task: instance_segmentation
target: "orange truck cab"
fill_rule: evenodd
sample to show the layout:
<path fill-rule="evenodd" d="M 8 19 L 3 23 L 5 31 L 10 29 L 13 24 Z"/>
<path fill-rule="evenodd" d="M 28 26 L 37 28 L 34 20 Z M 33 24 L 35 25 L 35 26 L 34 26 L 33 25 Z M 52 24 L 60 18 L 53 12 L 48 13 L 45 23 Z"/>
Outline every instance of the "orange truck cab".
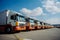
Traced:
<path fill-rule="evenodd" d="M 38 29 L 38 25 L 37 20 L 33 21 L 35 22 L 35 29 L 37 30 Z"/>
<path fill-rule="evenodd" d="M 26 30 L 31 30 L 35 29 L 34 24 L 34 20 L 30 18 L 27 18 L 26 23 Z"/>
<path fill-rule="evenodd" d="M 44 23 L 44 29 L 48 28 L 47 27 L 46 23 Z"/>
<path fill-rule="evenodd" d="M 19 15 L 17 15 L 17 19 L 16 23 L 17 29 L 14 30 L 26 30 L 26 20 L 24 19 L 27 19 L 23 16 Z"/>
<path fill-rule="evenodd" d="M 40 24 L 42 30 L 43 28 L 44 30 L 44 23 L 42 22 L 40 22 L 41 26 Z"/>
<path fill-rule="evenodd" d="M 39 20 L 38 23 L 37 21 L 38 25 L 37 29 L 41 29 L 41 25 Z"/>
<path fill-rule="evenodd" d="M 42 22 L 40 22 L 40 26 L 41 28 L 39 29 L 42 29 Z"/>
<path fill-rule="evenodd" d="M 40 21 L 36 20 L 35 21 L 35 29 L 41 29 L 41 26 Z"/>

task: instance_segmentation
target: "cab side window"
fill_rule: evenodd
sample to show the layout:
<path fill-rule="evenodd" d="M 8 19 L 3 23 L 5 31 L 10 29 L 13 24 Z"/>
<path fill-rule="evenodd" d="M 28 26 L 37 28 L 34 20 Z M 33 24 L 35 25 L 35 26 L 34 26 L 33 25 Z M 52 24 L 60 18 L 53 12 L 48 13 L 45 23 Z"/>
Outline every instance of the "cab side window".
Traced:
<path fill-rule="evenodd" d="M 15 20 L 16 20 L 16 16 L 14 15 L 13 14 L 10 18 L 10 19 Z"/>
<path fill-rule="evenodd" d="M 42 22 L 39 23 L 42 25 Z"/>
<path fill-rule="evenodd" d="M 34 20 L 30 20 L 31 23 L 34 23 Z"/>
<path fill-rule="evenodd" d="M 25 18 L 21 17 L 20 18 L 20 22 L 25 22 Z"/>
<path fill-rule="evenodd" d="M 25 18 L 20 16 L 18 16 L 18 21 L 21 22 L 25 22 Z"/>

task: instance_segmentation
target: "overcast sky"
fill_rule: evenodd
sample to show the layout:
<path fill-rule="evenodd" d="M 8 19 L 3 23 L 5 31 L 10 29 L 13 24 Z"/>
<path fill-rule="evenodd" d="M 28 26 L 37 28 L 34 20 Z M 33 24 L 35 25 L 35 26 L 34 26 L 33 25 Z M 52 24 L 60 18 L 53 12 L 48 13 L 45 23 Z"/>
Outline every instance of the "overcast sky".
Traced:
<path fill-rule="evenodd" d="M 7 9 L 19 12 L 26 16 L 33 17 L 31 18 L 37 19 L 41 21 L 42 21 L 52 24 L 60 24 L 60 1 L 58 0 L 0 0 L 0 11 L 6 10 Z"/>

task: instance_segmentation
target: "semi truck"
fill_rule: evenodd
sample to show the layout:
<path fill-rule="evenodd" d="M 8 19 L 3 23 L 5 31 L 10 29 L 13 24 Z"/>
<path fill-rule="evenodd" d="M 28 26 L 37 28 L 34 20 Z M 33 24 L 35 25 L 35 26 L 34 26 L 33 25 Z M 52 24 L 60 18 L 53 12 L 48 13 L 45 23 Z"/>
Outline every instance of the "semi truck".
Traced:
<path fill-rule="evenodd" d="M 26 24 L 25 26 L 26 23 L 25 18 L 26 17 L 22 16 L 23 15 L 19 13 L 14 11 L 9 10 L 5 10 L 5 11 L 0 12 L 0 31 L 10 32 L 15 31 L 26 30 Z"/>

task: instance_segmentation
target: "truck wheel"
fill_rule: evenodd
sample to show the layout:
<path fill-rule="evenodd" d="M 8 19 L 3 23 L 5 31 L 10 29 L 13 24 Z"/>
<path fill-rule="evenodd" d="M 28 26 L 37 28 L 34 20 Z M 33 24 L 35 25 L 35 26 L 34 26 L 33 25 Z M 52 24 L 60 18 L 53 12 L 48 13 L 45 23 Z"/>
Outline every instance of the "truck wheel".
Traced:
<path fill-rule="evenodd" d="M 35 30 L 37 30 L 37 27 L 35 27 Z"/>
<path fill-rule="evenodd" d="M 12 32 L 11 28 L 7 28 L 6 27 L 5 32 L 10 33 Z"/>

